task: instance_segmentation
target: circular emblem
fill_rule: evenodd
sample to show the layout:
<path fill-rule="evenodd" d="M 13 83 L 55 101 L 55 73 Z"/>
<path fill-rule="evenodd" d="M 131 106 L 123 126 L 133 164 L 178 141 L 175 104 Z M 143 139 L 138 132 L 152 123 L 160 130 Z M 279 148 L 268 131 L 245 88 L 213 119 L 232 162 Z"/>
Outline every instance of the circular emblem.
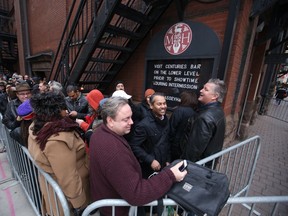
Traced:
<path fill-rule="evenodd" d="M 176 24 L 175 24 L 171 27 L 169 29 L 166 33 L 164 39 L 164 46 L 167 52 L 171 54 L 172 55 L 177 55 L 181 54 L 188 48 L 191 43 L 192 39 L 192 31 L 190 27 L 187 24 L 183 23 L 178 23 Z"/>

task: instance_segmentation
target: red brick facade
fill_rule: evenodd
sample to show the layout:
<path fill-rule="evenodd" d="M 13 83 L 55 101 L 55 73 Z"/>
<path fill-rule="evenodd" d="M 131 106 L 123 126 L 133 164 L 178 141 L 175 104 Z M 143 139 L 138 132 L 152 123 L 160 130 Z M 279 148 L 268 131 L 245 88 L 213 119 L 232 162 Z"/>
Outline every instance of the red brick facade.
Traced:
<path fill-rule="evenodd" d="M 67 12 L 67 5 L 66 1 L 48 0 L 43 0 L 41 1 L 37 0 L 29 1 L 29 5 L 27 9 L 29 32 L 30 51 L 32 55 L 53 50 L 54 51 L 56 50 L 59 43 L 59 39 L 63 31 L 64 25 L 66 20 Z M 53 10 L 49 10 L 49 8 L 53 8 Z"/>
<path fill-rule="evenodd" d="M 249 20 L 252 5 L 252 1 L 248 0 L 241 0 L 239 12 L 236 18 L 235 30 L 232 36 L 231 49 L 228 60 L 225 76 L 225 80 L 228 90 L 223 106 L 228 120 L 228 135 L 234 136 L 240 114 L 247 89 L 247 85 L 253 57 L 253 43 L 255 35 L 255 24 L 257 20 Z M 51 52 L 55 54 L 65 23 L 72 0 L 61 1 L 53 0 L 30 0 L 25 2 L 27 3 L 27 14 L 29 33 L 30 56 L 34 56 L 40 53 Z M 169 8 L 143 41 L 136 51 L 117 76 L 115 80 L 124 80 L 127 93 L 132 94 L 135 101 L 142 100 L 145 88 L 145 55 L 148 43 L 155 34 L 164 28 L 172 25 L 180 21 L 176 10 L 175 1 Z M 223 46 L 229 12 L 230 0 L 222 0 L 217 2 L 208 4 L 195 1 L 190 1 L 186 7 L 184 12 L 184 21 L 189 20 L 202 23 L 213 29 Z M 254 91 L 249 94 L 252 101 L 256 99 L 251 96 L 258 90 L 254 87 L 260 83 L 258 77 L 253 77 L 252 90 Z M 24 58 L 23 49 L 20 53 L 20 66 L 23 67 Z M 253 69 L 257 66 L 261 68 L 262 62 L 257 63 L 255 59 L 253 63 Z M 114 84 L 111 82 L 110 92 L 114 92 Z M 21 50 L 21 39 L 19 42 L 19 50 Z M 245 52 L 244 47 L 248 47 L 248 51 Z M 260 70 L 258 67 L 258 76 Z"/>

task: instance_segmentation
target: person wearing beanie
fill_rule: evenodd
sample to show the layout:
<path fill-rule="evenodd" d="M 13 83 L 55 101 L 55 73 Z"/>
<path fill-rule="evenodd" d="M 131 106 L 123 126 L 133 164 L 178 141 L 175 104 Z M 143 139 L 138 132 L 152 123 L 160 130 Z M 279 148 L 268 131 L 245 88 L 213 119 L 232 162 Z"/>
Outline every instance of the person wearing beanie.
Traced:
<path fill-rule="evenodd" d="M 20 135 L 18 142 L 25 147 L 28 148 L 28 142 L 29 130 L 28 132 L 29 127 L 33 120 L 35 114 L 32 108 L 30 103 L 30 99 L 29 99 L 25 101 L 17 108 L 17 115 L 18 113 L 17 121 L 19 121 L 21 122 L 20 129 Z"/>
<path fill-rule="evenodd" d="M 17 108 L 17 112 L 18 116 L 17 119 L 18 121 L 25 120 L 30 120 L 34 117 L 34 113 L 30 103 L 30 99 L 29 99 L 25 101 Z"/>
<path fill-rule="evenodd" d="M 151 96 L 152 95 L 156 92 L 154 90 L 149 88 L 149 89 L 146 90 L 144 95 L 146 100 L 147 100 L 148 104 L 149 102 L 150 101 L 146 99 L 149 99 Z"/>
<path fill-rule="evenodd" d="M 134 124 L 136 125 L 138 123 L 148 115 L 151 109 L 150 106 L 150 99 L 151 95 L 152 95 L 156 92 L 153 89 L 149 88 L 148 90 L 147 88 L 144 94 L 144 98 L 145 97 L 142 101 L 142 102 L 137 105 L 137 109 L 139 113 L 139 114 L 135 120 Z"/>
<path fill-rule="evenodd" d="M 89 106 L 92 111 L 91 113 L 85 116 L 85 120 L 81 119 L 76 119 L 76 121 L 84 132 L 86 132 L 90 127 L 92 130 L 93 124 L 96 124 L 99 116 L 99 109 L 100 101 L 105 98 L 104 97 L 102 93 L 99 90 L 95 89 L 89 92 L 86 97 Z"/>
<path fill-rule="evenodd" d="M 115 84 L 115 88 L 116 92 L 118 90 L 123 90 L 124 92 L 125 89 L 124 82 L 119 80 L 118 81 L 117 80 Z"/>

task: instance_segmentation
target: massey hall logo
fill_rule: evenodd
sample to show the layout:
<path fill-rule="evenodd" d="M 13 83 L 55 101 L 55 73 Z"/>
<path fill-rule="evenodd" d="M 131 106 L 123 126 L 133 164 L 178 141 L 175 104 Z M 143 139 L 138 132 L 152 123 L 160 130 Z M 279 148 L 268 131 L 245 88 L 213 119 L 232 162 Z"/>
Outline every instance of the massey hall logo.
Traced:
<path fill-rule="evenodd" d="M 190 27 L 187 24 L 183 23 L 178 23 L 174 25 L 166 32 L 164 39 L 164 46 L 167 52 L 171 54 L 172 55 L 177 55 L 181 54 L 188 48 L 191 43 L 192 39 L 192 31 Z"/>

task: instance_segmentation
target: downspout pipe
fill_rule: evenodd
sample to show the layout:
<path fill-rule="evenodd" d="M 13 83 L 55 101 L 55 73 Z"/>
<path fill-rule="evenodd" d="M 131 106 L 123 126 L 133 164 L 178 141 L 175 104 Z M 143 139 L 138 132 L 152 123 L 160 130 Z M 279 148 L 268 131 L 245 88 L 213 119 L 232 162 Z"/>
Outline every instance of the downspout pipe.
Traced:
<path fill-rule="evenodd" d="M 240 132 L 241 126 L 243 119 L 247 103 L 248 99 L 249 91 L 250 89 L 253 76 L 251 73 L 249 76 L 249 80 L 246 93 L 244 103 L 240 117 L 240 119 L 238 125 L 237 132 L 237 136 L 239 137 L 241 136 Z"/>
<path fill-rule="evenodd" d="M 30 51 L 29 34 L 28 29 L 27 10 L 27 0 L 19 0 L 20 12 L 21 23 L 23 32 L 23 37 L 22 35 L 23 43 L 24 55 L 25 67 L 25 74 L 27 74 L 30 76 L 32 76 L 32 72 L 30 62 L 26 59 L 30 57 Z"/>
<path fill-rule="evenodd" d="M 229 12 L 227 21 L 226 26 L 223 45 L 220 59 L 219 66 L 218 74 L 217 78 L 224 80 L 225 80 L 227 71 L 228 64 L 230 59 L 230 54 L 232 49 L 232 45 L 236 27 L 238 14 L 239 14 L 240 6 L 240 0 L 231 0 L 229 6 Z"/>

